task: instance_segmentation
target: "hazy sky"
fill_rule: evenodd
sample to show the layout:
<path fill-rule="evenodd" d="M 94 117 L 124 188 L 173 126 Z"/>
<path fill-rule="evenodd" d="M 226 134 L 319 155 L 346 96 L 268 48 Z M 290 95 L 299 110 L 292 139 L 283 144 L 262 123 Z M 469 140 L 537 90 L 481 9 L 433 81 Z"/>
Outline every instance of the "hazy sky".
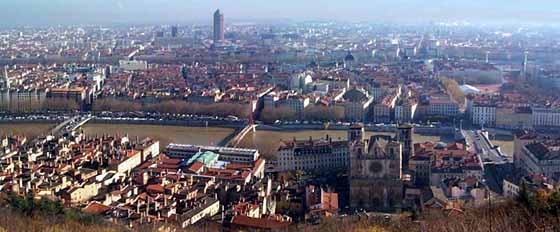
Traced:
<path fill-rule="evenodd" d="M 478 22 L 490 21 L 509 22 L 520 21 L 533 22 L 556 23 L 560 22 L 560 0 L 0 0 L 0 24 L 7 25 L 38 24 L 71 24 L 94 23 L 175 23 L 195 21 L 202 22 L 210 22 L 212 12 L 219 7 L 225 14 L 227 20 L 293 19 L 297 20 L 320 19 L 331 19 L 347 21 L 404 21 L 408 22 L 421 21 L 464 20 Z"/>

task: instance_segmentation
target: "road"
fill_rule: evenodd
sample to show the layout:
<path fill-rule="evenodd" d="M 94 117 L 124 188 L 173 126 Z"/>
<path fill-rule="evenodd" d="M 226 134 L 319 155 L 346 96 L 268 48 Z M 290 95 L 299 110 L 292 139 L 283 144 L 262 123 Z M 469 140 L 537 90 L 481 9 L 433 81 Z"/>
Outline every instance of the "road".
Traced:
<path fill-rule="evenodd" d="M 498 146 L 494 146 L 488 138 L 484 134 L 482 131 L 463 130 L 462 132 L 464 136 L 468 146 L 469 151 L 476 153 L 481 161 L 484 169 L 484 178 L 483 182 L 487 185 L 492 192 L 499 194 L 502 192 L 502 182 L 503 178 L 499 173 L 498 169 L 508 165 L 512 162 L 511 158 L 499 150 Z"/>
<path fill-rule="evenodd" d="M 70 132 L 88 121 L 92 119 L 92 117 L 90 116 L 85 116 L 79 115 L 71 118 L 59 124 L 54 128 L 51 131 L 51 135 L 57 135 L 55 136 L 61 135 L 65 133 Z"/>
<path fill-rule="evenodd" d="M 505 154 L 499 150 L 499 146 L 493 145 L 490 140 L 486 137 L 482 131 L 463 130 L 462 132 L 464 136 L 468 146 L 469 151 L 477 153 L 480 157 L 483 163 L 501 164 L 511 162 L 510 158 Z"/>

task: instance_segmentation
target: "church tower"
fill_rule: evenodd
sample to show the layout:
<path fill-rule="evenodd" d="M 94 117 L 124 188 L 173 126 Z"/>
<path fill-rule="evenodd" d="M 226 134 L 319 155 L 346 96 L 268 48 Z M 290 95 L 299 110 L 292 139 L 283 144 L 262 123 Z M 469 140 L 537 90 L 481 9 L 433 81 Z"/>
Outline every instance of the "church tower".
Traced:
<path fill-rule="evenodd" d="M 364 129 L 363 125 L 361 124 L 354 124 L 350 126 L 348 131 L 347 132 L 347 138 L 349 142 L 352 142 L 363 141 Z"/>
<path fill-rule="evenodd" d="M 412 157 L 414 152 L 413 141 L 413 128 L 411 125 L 407 124 L 402 124 L 404 125 L 399 125 L 397 129 L 397 139 L 402 145 L 402 166 L 405 171 L 408 170 L 409 166 L 409 161 L 411 157 Z"/>

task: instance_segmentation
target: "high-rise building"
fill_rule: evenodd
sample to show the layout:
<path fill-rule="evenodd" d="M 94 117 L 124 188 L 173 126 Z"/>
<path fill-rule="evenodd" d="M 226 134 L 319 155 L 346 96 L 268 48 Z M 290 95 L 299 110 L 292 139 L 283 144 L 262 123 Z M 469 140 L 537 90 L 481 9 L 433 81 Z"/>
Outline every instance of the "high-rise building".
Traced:
<path fill-rule="evenodd" d="M 215 11 L 213 19 L 213 36 L 214 42 L 224 41 L 224 16 L 220 11 L 219 9 Z"/>
<path fill-rule="evenodd" d="M 528 51 L 525 51 L 524 53 L 524 57 L 522 65 L 522 73 L 525 79 L 526 77 L 527 79 L 527 73 L 528 57 Z"/>
<path fill-rule="evenodd" d="M 178 27 L 176 26 L 171 26 L 171 36 L 173 37 L 177 37 L 178 33 Z"/>

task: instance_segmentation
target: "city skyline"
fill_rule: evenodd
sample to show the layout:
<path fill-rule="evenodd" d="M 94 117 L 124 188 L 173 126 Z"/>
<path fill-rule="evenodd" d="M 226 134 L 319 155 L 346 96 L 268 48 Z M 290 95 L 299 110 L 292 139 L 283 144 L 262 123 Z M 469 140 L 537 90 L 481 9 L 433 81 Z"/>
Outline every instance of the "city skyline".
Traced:
<path fill-rule="evenodd" d="M 277 2 L 270 2 L 251 0 L 241 0 L 234 3 L 223 1 L 215 1 L 209 2 L 197 0 L 185 1 L 171 0 L 161 1 L 136 1 L 126 0 L 110 1 L 106 0 L 94 1 L 75 0 L 70 2 L 61 0 L 48 1 L 30 0 L 22 1 L 7 1 L 0 4 L 3 9 L 12 9 L 0 15 L 1 24 L 5 26 L 68 24 L 152 23 L 179 23 L 192 22 L 211 23 L 212 19 L 211 14 L 218 8 L 227 13 L 230 21 L 251 21 L 274 20 L 280 21 L 291 20 L 325 20 L 348 21 L 385 22 L 420 22 L 443 21 L 465 21 L 477 23 L 545 23 L 550 24 L 560 20 L 560 3 L 550 0 L 544 0 L 537 3 L 517 0 L 513 1 L 497 0 L 490 3 L 481 0 L 467 1 L 422 1 L 412 0 L 378 1 L 351 0 L 342 2 L 330 0 L 307 1 L 303 2 L 292 0 Z"/>
<path fill-rule="evenodd" d="M 189 231 L 465 231 L 466 232 L 559 230 L 560 200 L 560 18 L 560 3 L 550 0 L 438 0 L 275 0 L 2 0 L 0 6 L 0 90 L 0 218 L 0 231 L 178 231 L 184 228 Z"/>

